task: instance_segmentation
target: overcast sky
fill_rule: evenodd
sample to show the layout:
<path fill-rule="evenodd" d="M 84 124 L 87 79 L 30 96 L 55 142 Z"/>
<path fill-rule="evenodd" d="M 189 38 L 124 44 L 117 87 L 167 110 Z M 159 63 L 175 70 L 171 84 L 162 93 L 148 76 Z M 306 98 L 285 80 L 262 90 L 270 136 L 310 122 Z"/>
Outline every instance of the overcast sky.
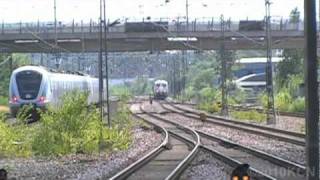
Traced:
<path fill-rule="evenodd" d="M 112 20 L 119 18 L 123 20 L 126 16 L 131 19 L 142 19 L 142 17 L 151 16 L 152 18 L 167 17 L 174 18 L 180 16 L 185 16 L 186 12 L 185 0 L 170 0 L 170 3 L 165 3 L 165 0 L 106 0 L 107 4 L 107 16 Z M 244 19 L 248 17 L 250 19 L 262 19 L 265 13 L 264 0 L 189 0 L 189 15 L 190 19 L 206 17 L 219 17 L 222 13 L 226 17 L 230 17 L 233 19 Z M 43 21 L 53 21 L 53 5 L 54 0 L 0 0 L 0 20 L 7 22 L 17 22 L 21 21 L 26 22 L 34 22 L 38 20 Z M 83 20 L 88 22 L 91 18 L 96 20 L 99 16 L 99 0 L 57 0 L 57 16 L 59 21 L 70 22 L 74 19 L 77 21 Z M 292 9 L 296 7 L 303 13 L 303 0 L 272 0 L 271 13 L 274 18 L 287 17 Z"/>

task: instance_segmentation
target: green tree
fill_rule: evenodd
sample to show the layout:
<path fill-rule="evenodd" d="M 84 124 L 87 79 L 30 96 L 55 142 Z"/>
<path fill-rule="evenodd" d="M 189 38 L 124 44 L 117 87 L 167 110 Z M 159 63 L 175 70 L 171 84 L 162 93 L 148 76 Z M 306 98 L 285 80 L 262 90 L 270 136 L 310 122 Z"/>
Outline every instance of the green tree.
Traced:
<path fill-rule="evenodd" d="M 0 104 L 4 104 L 3 105 L 7 103 L 8 95 L 9 84 L 11 73 L 10 61 L 8 61 L 8 59 L 11 55 L 12 57 L 12 69 L 16 69 L 18 67 L 29 64 L 30 62 L 30 60 L 28 56 L 24 54 L 0 54 L 0 78 L 1 79 L 0 84 Z"/>
<path fill-rule="evenodd" d="M 293 9 L 290 13 L 290 17 L 289 22 L 292 23 L 298 23 L 300 20 L 300 12 L 297 7 Z"/>
<path fill-rule="evenodd" d="M 282 61 L 278 63 L 277 68 L 276 80 L 277 80 L 278 89 L 281 89 L 286 83 L 291 75 L 296 75 L 298 74 L 302 76 L 303 78 L 303 50 L 293 49 L 285 49 L 283 52 L 283 59 Z"/>
<path fill-rule="evenodd" d="M 283 54 L 283 61 L 279 62 L 278 66 L 277 67 L 277 74 L 276 76 L 277 86 L 279 90 L 285 86 L 288 80 L 291 75 L 297 75 L 297 74 L 302 77 L 303 77 L 303 63 L 304 51 L 299 49 L 284 49 Z M 297 7 L 291 11 L 290 16 L 290 22 L 292 23 L 296 23 L 300 21 L 300 13 Z"/>

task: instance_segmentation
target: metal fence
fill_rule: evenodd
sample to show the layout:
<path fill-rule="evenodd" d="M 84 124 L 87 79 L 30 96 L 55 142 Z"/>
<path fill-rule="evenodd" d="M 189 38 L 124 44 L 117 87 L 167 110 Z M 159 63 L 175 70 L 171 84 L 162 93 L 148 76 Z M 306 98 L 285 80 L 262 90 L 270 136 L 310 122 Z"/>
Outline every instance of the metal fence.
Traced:
<path fill-rule="evenodd" d="M 188 26 L 185 18 L 179 18 L 173 19 L 161 18 L 156 20 L 147 20 L 143 19 L 140 21 L 134 21 L 137 22 L 153 22 L 157 21 L 164 22 L 168 22 L 169 25 L 167 30 L 171 32 L 199 32 L 216 31 L 220 31 L 221 27 L 221 23 L 219 18 L 200 18 L 189 21 Z M 8 24 L 3 22 L 1 26 L 0 34 L 6 34 L 41 33 L 55 33 L 54 23 L 45 23 L 41 22 L 31 23 L 14 23 Z M 63 23 L 59 22 L 57 25 L 57 33 L 94 33 L 99 32 L 99 25 L 97 21 L 92 21 L 87 23 L 79 22 Z M 282 19 L 272 21 L 271 27 L 273 31 L 304 31 L 304 22 L 301 21 L 297 23 L 291 23 L 287 20 Z M 226 31 L 239 31 L 239 21 L 231 21 L 231 19 L 225 20 L 225 25 Z M 116 33 L 125 32 L 125 24 L 128 22 L 133 22 L 126 19 L 121 23 L 108 29 L 110 33 Z"/>

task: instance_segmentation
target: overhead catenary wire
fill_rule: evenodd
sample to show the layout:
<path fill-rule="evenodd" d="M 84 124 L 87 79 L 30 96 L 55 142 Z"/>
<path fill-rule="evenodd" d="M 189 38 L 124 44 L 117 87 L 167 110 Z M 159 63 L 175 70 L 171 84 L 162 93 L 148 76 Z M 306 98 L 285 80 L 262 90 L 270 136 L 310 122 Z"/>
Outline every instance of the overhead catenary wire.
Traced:
<path fill-rule="evenodd" d="M 10 57 L 6 57 L 8 58 L 6 59 L 2 62 L 0 63 L 0 67 L 4 65 L 11 60 L 11 56 L 8 56 Z"/>

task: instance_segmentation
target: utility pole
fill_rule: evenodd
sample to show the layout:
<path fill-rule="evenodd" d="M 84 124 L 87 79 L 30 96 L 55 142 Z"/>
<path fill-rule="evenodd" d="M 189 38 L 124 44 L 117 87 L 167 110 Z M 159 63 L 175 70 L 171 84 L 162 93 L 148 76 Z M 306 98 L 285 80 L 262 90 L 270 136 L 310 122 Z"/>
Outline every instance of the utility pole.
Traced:
<path fill-rule="evenodd" d="M 186 17 L 187 29 L 187 33 L 189 30 L 189 5 L 188 0 L 186 0 Z M 190 37 L 187 37 L 187 42 L 189 38 Z"/>
<path fill-rule="evenodd" d="M 305 113 L 306 121 L 305 120 L 306 128 L 306 160 L 307 180 L 319 180 L 319 93 L 319 89 L 318 76 L 317 43 L 317 35 L 316 12 L 316 0 L 304 0 L 304 4 L 305 10 L 304 9 L 305 26 L 304 30 L 305 36 L 305 62 L 304 66 L 305 70 L 305 99 L 306 109 Z"/>
<path fill-rule="evenodd" d="M 183 85 L 183 95 L 185 95 L 186 83 L 187 66 L 188 58 L 188 50 L 184 51 L 183 52 L 183 62 L 182 60 L 183 68 L 183 74 L 182 78 L 183 77 L 182 81 Z M 186 42 L 189 46 L 189 2 L 190 1 L 186 0 L 186 15 L 187 31 L 188 33 L 187 42 Z"/>
<path fill-rule="evenodd" d="M 10 73 L 14 72 L 13 71 L 13 58 L 12 53 L 9 58 L 11 59 L 9 59 L 9 63 Z"/>
<path fill-rule="evenodd" d="M 78 71 L 80 71 L 84 68 L 81 68 L 81 63 L 85 63 L 83 62 L 84 56 L 85 44 L 84 40 L 85 41 L 84 35 L 85 37 L 84 32 L 83 21 L 81 21 L 81 34 L 82 34 L 81 38 L 81 42 L 82 48 L 81 55 L 78 59 Z"/>
<path fill-rule="evenodd" d="M 106 93 L 107 111 L 107 120 L 109 128 L 111 127 L 110 111 L 109 94 L 109 77 L 108 60 L 107 42 L 107 37 L 108 27 L 106 21 L 106 0 L 103 0 L 104 19 L 104 39 L 103 37 L 104 45 L 105 62 L 106 66 Z M 109 26 L 109 23 L 108 24 Z"/>
<path fill-rule="evenodd" d="M 41 55 L 40 60 L 40 65 L 43 66 L 44 66 L 43 59 L 43 53 L 41 53 L 40 57 Z"/>
<path fill-rule="evenodd" d="M 173 92 L 175 98 L 176 96 L 177 89 L 176 84 L 176 61 L 173 57 Z"/>
<path fill-rule="evenodd" d="M 271 23 L 270 18 L 271 20 L 270 11 L 270 4 L 271 4 L 269 0 L 265 0 L 266 16 L 266 31 L 267 51 L 267 55 L 266 74 L 266 87 L 268 99 L 267 109 L 266 113 L 267 117 L 267 124 L 274 124 L 276 123 L 276 119 L 274 106 L 274 102 L 273 83 L 273 79 L 272 60 L 272 46 L 271 27 Z"/>
<path fill-rule="evenodd" d="M 60 65 L 60 63 L 58 59 L 57 48 L 58 50 L 57 46 L 58 48 L 58 42 L 57 27 L 57 11 L 56 4 L 56 0 L 54 0 L 54 23 L 55 39 L 55 44 L 54 48 L 55 58 L 56 63 L 54 64 L 56 64 L 56 68 L 59 69 Z"/>
<path fill-rule="evenodd" d="M 227 77 L 227 68 L 225 56 L 225 23 L 223 15 L 221 15 L 221 48 L 220 52 L 221 64 L 221 81 L 222 97 L 221 101 L 222 101 L 221 115 L 226 116 L 228 116 L 228 109 L 227 90 L 227 81 L 226 83 Z"/>
<path fill-rule="evenodd" d="M 99 32 L 99 58 L 98 63 L 99 81 L 99 99 L 100 117 L 102 123 L 103 121 L 103 85 L 103 69 L 102 71 L 103 65 L 103 20 L 103 16 L 102 11 L 103 13 L 103 6 L 102 8 L 103 3 L 102 0 L 100 0 L 100 7 Z"/>

